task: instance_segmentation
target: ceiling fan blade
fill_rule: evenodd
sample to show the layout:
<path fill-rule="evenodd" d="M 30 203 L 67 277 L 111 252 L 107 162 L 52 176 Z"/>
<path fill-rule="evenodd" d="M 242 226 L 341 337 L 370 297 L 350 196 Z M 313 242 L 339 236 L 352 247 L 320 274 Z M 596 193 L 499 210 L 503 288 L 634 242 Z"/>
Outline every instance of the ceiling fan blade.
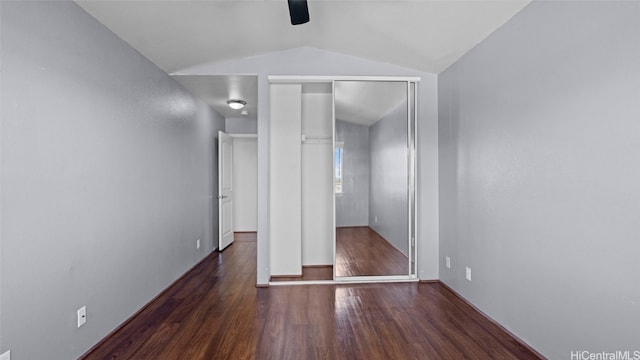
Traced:
<path fill-rule="evenodd" d="M 309 20 L 309 14 L 308 9 L 307 0 L 288 0 L 288 4 L 289 8 L 291 23 L 293 25 L 297 25 L 307 23 Z"/>

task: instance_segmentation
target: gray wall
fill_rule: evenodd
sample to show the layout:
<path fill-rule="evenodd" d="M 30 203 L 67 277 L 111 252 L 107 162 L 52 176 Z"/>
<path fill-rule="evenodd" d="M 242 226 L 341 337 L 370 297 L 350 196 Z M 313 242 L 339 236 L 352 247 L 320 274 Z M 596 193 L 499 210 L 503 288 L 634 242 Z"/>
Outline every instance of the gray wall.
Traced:
<path fill-rule="evenodd" d="M 258 96 L 259 100 L 258 115 L 258 229 L 257 252 L 257 283 L 262 284 L 268 283 L 270 272 L 270 244 L 268 222 L 269 201 L 268 196 L 270 123 L 268 87 L 268 74 L 288 75 L 336 75 L 371 76 L 372 74 L 394 76 L 421 76 L 418 91 L 419 100 L 418 119 L 418 195 L 418 210 L 420 218 L 418 222 L 418 277 L 425 280 L 438 278 L 438 186 L 437 79 L 436 75 L 422 72 L 416 70 L 308 47 L 303 47 L 288 50 L 217 63 L 207 64 L 176 72 L 181 75 L 205 74 L 210 75 L 233 74 L 258 74 Z"/>
<path fill-rule="evenodd" d="M 3 153 L 2 150 L 2 125 L 4 121 L 2 114 L 2 75 L 3 71 L 2 60 L 2 55 L 3 51 L 0 43 L 0 353 L 3 353 L 4 348 L 2 346 L 2 304 L 2 237 L 2 230 L 1 232 L 2 224 L 2 190 L 2 167 L 1 165 Z M 0 3 L 0 42 L 2 38 L 2 7 Z"/>
<path fill-rule="evenodd" d="M 640 318 L 640 240 L 640 160 L 640 2 L 557 2 L 535 1 L 439 77 L 440 195 L 440 255 L 452 257 L 452 269 L 440 268 L 441 279 L 481 309 L 551 359 L 569 359 L 571 350 L 609 351 L 620 350 L 639 350 Z M 472 267 L 472 283 L 464 280 L 464 266 Z"/>
<path fill-rule="evenodd" d="M 408 190 L 407 181 L 408 177 L 407 142 L 407 107 L 406 102 L 370 127 L 370 146 L 371 150 L 370 163 L 369 226 L 404 254 L 408 256 Z"/>
<path fill-rule="evenodd" d="M 253 119 L 241 118 L 225 118 L 225 132 L 229 134 L 257 134 L 257 120 Z"/>
<path fill-rule="evenodd" d="M 2 352 L 11 348 L 13 359 L 70 359 L 78 357 L 191 267 L 213 249 L 216 213 L 211 198 L 215 186 L 213 138 L 215 131 L 223 127 L 224 120 L 72 2 L 4 2 L 0 3 L 2 11 L 2 70 L 1 247 Z M 80 330 L 76 326 L 76 309 L 87 305 L 88 321 Z M 196 249 L 196 239 L 202 239 L 204 247 Z"/>
<path fill-rule="evenodd" d="M 355 124 L 340 120 L 336 120 L 336 141 L 343 141 L 343 194 L 336 196 L 336 227 L 363 226 L 368 226 L 369 222 L 368 216 L 369 206 L 369 185 L 370 169 L 369 126 Z"/>

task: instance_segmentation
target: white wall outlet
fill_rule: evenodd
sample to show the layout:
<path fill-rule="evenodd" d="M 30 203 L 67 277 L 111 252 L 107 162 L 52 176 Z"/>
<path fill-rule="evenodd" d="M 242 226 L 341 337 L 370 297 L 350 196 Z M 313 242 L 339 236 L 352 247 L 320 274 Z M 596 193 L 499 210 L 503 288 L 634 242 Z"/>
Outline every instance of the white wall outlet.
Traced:
<path fill-rule="evenodd" d="M 471 281 L 471 269 L 468 267 L 466 267 L 466 280 Z"/>
<path fill-rule="evenodd" d="M 374 216 L 374 223 L 377 223 L 378 221 L 378 217 L 376 216 Z"/>
<path fill-rule="evenodd" d="M 446 256 L 445 259 L 445 264 L 446 268 L 451 269 L 451 258 L 448 256 Z"/>
<path fill-rule="evenodd" d="M 0 360 L 10 360 L 10 351 L 6 351 L 6 352 L 0 355 Z"/>
<path fill-rule="evenodd" d="M 77 310 L 77 327 L 79 328 L 86 323 L 86 306 L 84 306 Z"/>
<path fill-rule="evenodd" d="M 198 239 L 196 243 L 197 249 L 201 248 L 200 247 L 200 239 Z"/>

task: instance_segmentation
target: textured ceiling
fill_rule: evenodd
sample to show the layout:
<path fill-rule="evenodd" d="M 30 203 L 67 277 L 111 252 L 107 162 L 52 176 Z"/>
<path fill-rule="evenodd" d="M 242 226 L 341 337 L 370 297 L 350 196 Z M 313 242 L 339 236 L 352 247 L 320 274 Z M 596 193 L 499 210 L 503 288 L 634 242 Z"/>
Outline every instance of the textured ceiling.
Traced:
<path fill-rule="evenodd" d="M 286 0 L 244 1 L 181 0 L 177 1 L 163 0 L 121 1 L 77 0 L 79 5 L 119 36 L 165 71 L 171 73 L 195 66 L 303 46 L 309 46 L 434 73 L 442 71 L 528 4 L 529 0 L 472 1 L 452 0 L 429 1 L 411 0 L 370 1 L 364 0 L 309 0 L 310 23 L 296 26 L 290 25 Z"/>

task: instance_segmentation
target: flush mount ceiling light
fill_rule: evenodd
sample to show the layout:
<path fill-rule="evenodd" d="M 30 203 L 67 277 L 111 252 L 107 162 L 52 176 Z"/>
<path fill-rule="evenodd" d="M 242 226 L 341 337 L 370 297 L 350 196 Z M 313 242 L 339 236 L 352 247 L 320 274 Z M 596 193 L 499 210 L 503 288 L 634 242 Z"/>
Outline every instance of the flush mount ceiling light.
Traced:
<path fill-rule="evenodd" d="M 226 102 L 232 109 L 238 110 L 241 109 L 246 105 L 246 101 L 243 100 L 231 99 Z"/>

